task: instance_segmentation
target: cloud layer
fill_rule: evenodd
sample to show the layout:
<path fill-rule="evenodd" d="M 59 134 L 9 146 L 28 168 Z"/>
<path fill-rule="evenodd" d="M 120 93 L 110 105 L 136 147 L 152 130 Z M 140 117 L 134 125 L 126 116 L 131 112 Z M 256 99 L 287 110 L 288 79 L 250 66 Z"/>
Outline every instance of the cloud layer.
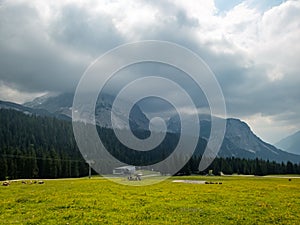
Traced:
<path fill-rule="evenodd" d="M 175 42 L 191 49 L 204 59 L 216 75 L 225 95 L 229 116 L 239 117 L 249 122 L 257 133 L 267 140 L 274 141 L 283 136 L 300 128 L 300 99 L 300 68 L 298 63 L 300 56 L 300 2 L 291 0 L 283 2 L 275 1 L 270 6 L 270 1 L 232 1 L 231 5 L 216 1 L 148 1 L 63 1 L 63 2 L 8 0 L 0 2 L 0 98 L 21 102 L 41 93 L 70 91 L 74 89 L 87 66 L 97 57 L 112 48 L 128 42 L 147 39 L 157 39 Z"/>

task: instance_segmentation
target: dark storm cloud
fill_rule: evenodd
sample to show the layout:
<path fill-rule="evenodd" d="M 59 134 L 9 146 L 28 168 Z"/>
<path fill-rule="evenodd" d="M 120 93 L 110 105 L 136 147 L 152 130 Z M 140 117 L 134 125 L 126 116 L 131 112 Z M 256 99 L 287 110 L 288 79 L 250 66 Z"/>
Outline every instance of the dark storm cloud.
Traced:
<path fill-rule="evenodd" d="M 57 18 L 51 26 L 51 34 L 56 41 L 79 51 L 96 57 L 104 52 L 109 50 L 117 45 L 121 44 L 123 41 L 121 36 L 115 28 L 112 22 L 112 18 L 108 15 L 102 14 L 91 15 L 86 9 L 76 5 L 72 4 L 68 4 L 62 8 Z"/>
<path fill-rule="evenodd" d="M 108 50 L 126 42 L 148 39 L 156 39 L 174 42 L 190 49 L 198 54 L 205 61 L 215 74 L 224 93 L 228 111 L 230 116 L 247 118 L 257 114 L 264 116 L 270 116 L 278 120 L 290 121 L 291 124 L 300 122 L 296 114 L 300 112 L 299 69 L 298 62 L 300 48 L 296 41 L 299 40 L 299 23 L 300 7 L 297 1 L 289 1 L 267 12 L 258 12 L 248 7 L 246 3 L 238 5 L 242 1 L 235 1 L 235 8 L 223 6 L 218 0 L 215 6 L 212 1 L 204 1 L 200 7 L 191 2 L 173 1 L 145 1 L 139 2 L 134 1 L 102 3 L 96 1 L 87 3 L 78 2 L 60 3 L 9 1 L 0 1 L 0 83 L 14 88 L 22 92 L 63 92 L 73 90 L 87 67 L 93 60 Z M 189 90 L 192 96 L 197 97 L 200 91 L 192 86 Z M 182 77 L 178 82 L 188 86 L 189 82 Z M 128 74 L 127 77 L 135 77 L 139 74 Z M 116 85 L 121 85 L 124 79 L 120 79 Z M 171 94 L 173 90 L 164 90 Z M 217 11 L 225 11 L 219 15 Z M 39 4 L 47 6 L 43 8 Z"/>
<path fill-rule="evenodd" d="M 1 55 L 0 64 L 1 69 L 0 74 L 1 80 L 10 83 L 22 91 L 48 91 L 61 92 L 73 90 L 76 86 L 83 72 L 93 59 L 104 52 L 120 43 L 121 39 L 111 25 L 109 18 L 100 15 L 96 18 L 90 19 L 86 11 L 76 6 L 68 5 L 62 8 L 57 17 L 53 19 L 51 24 L 42 23 L 38 10 L 26 4 L 12 4 L 6 3 L 0 10 L 1 31 L 0 36 L 1 39 L 0 48 Z"/>

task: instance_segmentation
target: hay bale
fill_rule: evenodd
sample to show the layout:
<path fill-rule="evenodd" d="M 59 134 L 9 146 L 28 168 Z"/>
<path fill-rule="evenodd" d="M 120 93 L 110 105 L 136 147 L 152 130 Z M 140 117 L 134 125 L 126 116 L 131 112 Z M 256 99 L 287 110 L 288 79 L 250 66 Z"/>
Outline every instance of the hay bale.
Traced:
<path fill-rule="evenodd" d="M 44 181 L 38 181 L 38 184 L 44 184 Z"/>

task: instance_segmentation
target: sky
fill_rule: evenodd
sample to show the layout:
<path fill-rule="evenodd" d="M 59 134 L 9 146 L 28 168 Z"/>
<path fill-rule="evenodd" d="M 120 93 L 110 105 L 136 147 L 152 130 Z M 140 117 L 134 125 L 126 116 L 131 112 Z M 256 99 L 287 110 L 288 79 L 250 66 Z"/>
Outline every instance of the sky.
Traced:
<path fill-rule="evenodd" d="M 157 0 L 125 1 L 118 0 L 108 1 L 82 1 L 12 0 L 0 0 L 0 99 L 22 103 L 44 94 L 70 91 L 74 89 L 85 70 L 93 60 L 118 45 L 141 40 L 161 40 L 174 42 L 190 49 L 199 55 L 208 65 L 215 74 L 224 94 L 228 117 L 239 118 L 248 123 L 253 131 L 264 140 L 273 143 L 300 129 L 300 75 L 300 68 L 299 64 L 300 54 L 300 1 L 296 0 L 283 1 L 253 0 L 235 0 L 231 1 L 219 0 L 191 1 L 171 0 L 161 1 Z"/>

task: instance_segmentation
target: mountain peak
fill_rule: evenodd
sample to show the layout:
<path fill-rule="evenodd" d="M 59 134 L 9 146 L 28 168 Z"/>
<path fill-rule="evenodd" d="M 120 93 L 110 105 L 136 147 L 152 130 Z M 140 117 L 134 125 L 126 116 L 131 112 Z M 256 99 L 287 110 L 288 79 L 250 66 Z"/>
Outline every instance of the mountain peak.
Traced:
<path fill-rule="evenodd" d="M 293 134 L 282 139 L 278 142 L 275 144 L 278 148 L 282 149 L 291 153 L 298 154 L 300 154 L 300 131 L 298 131 Z"/>
<path fill-rule="evenodd" d="M 226 121 L 226 130 L 224 140 L 218 155 L 220 157 L 257 158 L 267 159 L 280 162 L 285 161 L 300 162 L 300 156 L 294 155 L 283 151 L 265 142 L 255 135 L 248 124 L 236 118 L 228 118 Z M 111 121 L 111 114 L 114 113 L 118 119 L 118 129 L 128 129 L 128 119 L 122 112 L 122 107 L 113 111 L 112 110 L 112 105 L 115 97 L 108 94 L 101 94 L 101 96 L 98 100 L 95 111 L 96 123 L 100 126 L 108 128 L 112 128 Z M 31 105 L 33 109 L 47 110 L 54 114 L 67 115 L 70 119 L 71 117 L 73 98 L 73 93 L 64 93 L 59 95 L 46 97 L 35 100 L 31 103 L 27 103 L 26 105 Z M 149 130 L 149 120 L 137 104 L 131 111 L 131 114 L 129 120 L 130 128 L 134 130 Z M 208 139 L 210 135 L 211 123 L 211 116 L 199 114 L 200 128 L 200 138 Z M 181 123 L 178 115 L 173 115 L 167 122 L 168 132 L 177 134 L 181 132 Z M 185 123 L 188 124 L 194 123 L 194 121 L 189 121 L 189 117 L 187 117 Z M 221 118 L 213 117 L 216 119 L 225 120 Z M 128 104 L 125 100 L 123 104 Z M 191 133 L 186 135 L 195 135 Z M 85 107 L 83 104 L 81 107 Z"/>

